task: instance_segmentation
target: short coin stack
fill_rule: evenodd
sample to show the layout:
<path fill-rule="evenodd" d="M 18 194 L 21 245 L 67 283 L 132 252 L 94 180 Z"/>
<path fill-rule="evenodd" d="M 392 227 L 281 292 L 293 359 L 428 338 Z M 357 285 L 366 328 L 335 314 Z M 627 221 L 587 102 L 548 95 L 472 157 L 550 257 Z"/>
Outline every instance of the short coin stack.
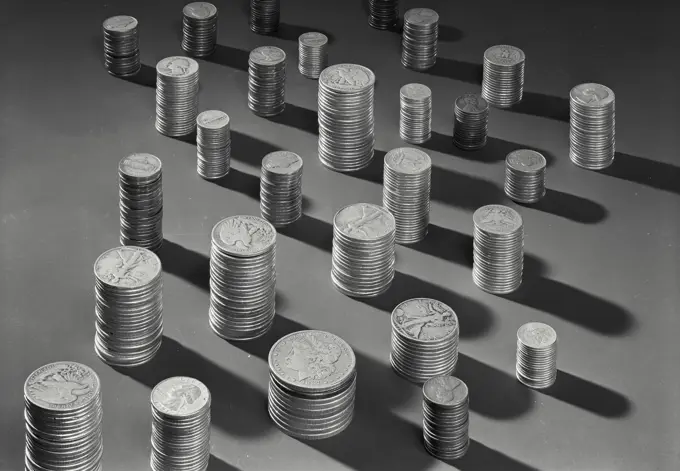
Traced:
<path fill-rule="evenodd" d="M 226 175 L 230 169 L 231 142 L 230 135 L 230 118 L 225 112 L 217 110 L 208 110 L 199 114 L 196 121 L 197 125 L 197 171 L 200 176 L 206 179 L 218 179 Z"/>
<path fill-rule="evenodd" d="M 435 376 L 451 374 L 456 368 L 458 356 L 459 324 L 457 316 L 451 307 L 439 301 L 428 298 L 415 298 L 403 302 L 394 309 L 391 317 L 392 329 L 390 363 L 397 374 L 414 383 L 420 384 Z"/>
<path fill-rule="evenodd" d="M 351 172 L 366 168 L 371 162 L 374 155 L 374 97 L 375 75 L 371 70 L 360 65 L 350 64 L 337 64 L 324 69 L 319 78 L 318 105 L 318 113 L 319 133 L 318 150 L 320 161 L 327 167 L 338 172 Z"/>
<path fill-rule="evenodd" d="M 433 10 L 426 8 L 417 8 L 408 10 L 405 14 L 402 36 L 402 62 L 403 66 L 411 69 L 420 71 L 429 69 L 435 65 L 437 57 L 438 27 L 439 15 Z"/>
<path fill-rule="evenodd" d="M 399 19 L 399 4 L 398 0 L 368 0 L 369 12 L 369 17 L 368 22 L 371 27 L 381 30 L 388 30 L 396 27 Z"/>
<path fill-rule="evenodd" d="M 583 168 L 594 170 L 601 170 L 611 165 L 615 157 L 615 94 L 611 89 L 603 85 L 592 83 L 586 83 L 574 87 L 570 93 L 570 158 L 573 163 Z"/>
<path fill-rule="evenodd" d="M 328 57 L 327 47 L 328 45 L 328 39 L 326 35 L 316 32 L 308 32 L 299 36 L 298 43 L 298 69 L 301 74 L 308 78 L 317 79 L 322 71 L 327 67 Z"/>
<path fill-rule="evenodd" d="M 530 204 L 539 201 L 546 193 L 545 181 L 546 177 L 546 167 L 547 163 L 545 158 L 541 153 L 531 150 L 525 149 L 521 149 L 512 152 L 506 156 L 505 194 L 514 201 L 519 203 Z"/>
<path fill-rule="evenodd" d="M 336 288 L 345 295 L 361 298 L 378 296 L 388 290 L 394 278 L 395 266 L 395 233 L 396 223 L 394 217 L 385 209 L 376 205 L 364 203 L 358 203 L 346 207 L 337 212 L 334 218 L 331 278 Z"/>
<path fill-rule="evenodd" d="M 547 388 L 553 385 L 557 376 L 557 334 L 553 328 L 540 322 L 530 322 L 518 328 L 517 338 L 516 373 L 517 379 L 525 385 L 532 388 L 539 389 Z"/>
<path fill-rule="evenodd" d="M 446 375 L 429 379 L 423 386 L 423 430 L 424 444 L 427 451 L 437 458 L 443 460 L 453 460 L 461 458 L 465 455 L 469 447 L 469 392 L 466 384 L 458 378 Z"/>
<path fill-rule="evenodd" d="M 489 106 L 488 102 L 480 96 L 475 94 L 466 94 L 457 98 L 454 107 L 454 118 L 453 143 L 459 148 L 465 150 L 477 150 L 485 146 L 487 141 L 488 128 Z"/>
<path fill-rule="evenodd" d="M 199 66 L 196 61 L 187 57 L 176 56 L 163 59 L 157 64 L 156 111 L 156 128 L 161 134 L 172 137 L 184 136 L 194 132 L 196 125 L 196 119 L 198 112 Z"/>
<path fill-rule="evenodd" d="M 217 223 L 213 229 L 210 262 L 210 324 L 214 332 L 221 337 L 228 340 L 245 340 L 260 337 L 269 330 L 274 320 L 276 272 L 275 267 L 276 243 L 276 230 L 270 223 L 256 216 L 231 216 Z"/>
<path fill-rule="evenodd" d="M 264 46 L 252 50 L 249 57 L 248 105 L 250 110 L 257 115 L 265 117 L 274 116 L 284 112 L 285 106 L 286 53 L 278 47 Z"/>
<path fill-rule="evenodd" d="M 107 364 L 123 367 L 138 366 L 151 360 L 160 348 L 162 342 L 163 326 L 162 280 L 161 261 L 152 251 L 136 247 L 119 247 L 105 251 L 94 263 L 95 281 L 95 310 L 96 318 L 95 353 Z"/>
<path fill-rule="evenodd" d="M 356 386 L 356 359 L 351 347 L 342 339 L 332 334 L 321 331 L 308 330 L 289 334 L 277 341 L 270 350 L 269 358 L 270 377 L 268 399 L 268 408 L 271 419 L 283 432 L 298 439 L 315 440 L 329 438 L 340 433 L 349 426 L 353 418 Z"/>
<path fill-rule="evenodd" d="M 524 251 L 524 231 L 522 217 L 514 209 L 501 205 L 488 205 L 480 208 L 473 214 L 474 229 L 473 234 L 473 280 L 480 289 L 495 294 L 507 294 L 516 290 L 522 283 Z"/>
<path fill-rule="evenodd" d="M 401 139 L 410 144 L 421 144 L 427 141 L 431 138 L 432 104 L 432 93 L 430 88 L 424 85 L 416 83 L 412 83 L 403 86 L 400 90 L 400 122 L 399 126 Z"/>
<path fill-rule="evenodd" d="M 506 108 L 518 103 L 522 100 L 523 95 L 525 54 L 521 49 L 507 45 L 492 46 L 484 52 L 482 88 L 482 96 L 493 106 L 500 108 Z"/>
<path fill-rule="evenodd" d="M 152 418 L 151 451 L 150 466 L 153 471 L 206 471 L 210 456 L 211 395 L 207 387 L 198 380 L 188 377 L 172 377 L 164 380 L 155 386 L 151 394 Z"/>
<path fill-rule="evenodd" d="M 395 242 L 401 244 L 415 243 L 424 239 L 427 233 L 429 223 L 431 176 L 431 160 L 428 154 L 418 149 L 405 147 L 391 150 L 385 155 L 384 164 L 383 206 L 395 217 L 396 229 Z"/>
<path fill-rule="evenodd" d="M 296 221 L 302 216 L 302 184 L 303 160 L 299 155 L 288 151 L 278 151 L 267 154 L 262 160 L 260 186 L 260 205 L 262 217 L 268 221 L 275 227 L 283 227 Z"/>
<path fill-rule="evenodd" d="M 250 0 L 250 29 L 254 32 L 258 34 L 266 35 L 274 33 L 278 30 L 280 15 L 280 0 Z"/>
<path fill-rule="evenodd" d="M 186 5 L 183 9 L 183 28 L 182 49 L 188 54 L 195 57 L 205 57 L 211 55 L 214 51 L 216 47 L 218 15 L 218 10 L 213 4 L 206 2 L 194 2 Z"/>
<path fill-rule="evenodd" d="M 102 409 L 101 388 L 98 376 L 90 367 L 75 362 L 65 361 L 45 365 L 33 372 L 24 383 L 25 416 L 25 471 L 65 470 L 96 471 L 102 470 L 101 463 L 103 449 L 102 430 Z"/>
<path fill-rule="evenodd" d="M 114 16 L 104 21 L 103 28 L 105 59 L 105 66 L 109 73 L 115 76 L 119 76 L 124 77 L 136 74 L 141 69 L 140 55 L 138 41 L 138 22 L 134 17 L 128 16 Z"/>
<path fill-rule="evenodd" d="M 120 244 L 143 247 L 153 251 L 159 250 L 163 242 L 163 230 L 162 226 L 163 212 L 162 167 L 160 159 L 153 155 L 144 153 L 137 153 L 124 158 L 119 163 L 119 199 L 120 221 Z"/>

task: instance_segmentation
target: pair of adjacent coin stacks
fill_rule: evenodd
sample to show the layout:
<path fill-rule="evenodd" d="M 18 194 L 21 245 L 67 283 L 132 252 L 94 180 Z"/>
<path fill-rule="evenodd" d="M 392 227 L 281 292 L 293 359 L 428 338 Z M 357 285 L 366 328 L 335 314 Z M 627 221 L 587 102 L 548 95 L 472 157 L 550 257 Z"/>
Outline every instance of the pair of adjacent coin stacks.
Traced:
<path fill-rule="evenodd" d="M 435 65 L 437 56 L 438 28 L 439 16 L 434 10 L 426 8 L 417 8 L 408 10 L 405 14 L 402 36 L 402 62 L 403 66 L 411 69 L 420 71 L 429 69 Z"/>
<path fill-rule="evenodd" d="M 469 447 L 469 392 L 466 384 L 456 377 L 444 375 L 429 379 L 423 386 L 423 437 L 426 450 L 435 457 L 442 460 L 453 460 L 461 458 L 465 455 Z"/>
<path fill-rule="evenodd" d="M 162 167 L 160 159 L 153 155 L 145 153 L 137 153 L 123 158 L 119 163 L 119 199 L 120 221 L 120 244 L 128 246 L 136 246 L 155 251 L 161 247 L 163 242 L 163 228 L 162 224 L 163 216 Z"/>
<path fill-rule="evenodd" d="M 140 70 L 141 66 L 138 38 L 138 22 L 134 17 L 122 15 L 109 18 L 103 22 L 104 49 L 105 55 L 105 67 L 111 75 L 124 77 L 134 75 Z"/>
<path fill-rule="evenodd" d="M 530 322 L 517 329 L 516 378 L 525 385 L 532 388 L 539 389 L 547 388 L 553 385 L 557 376 L 557 335 L 554 329 L 548 325 L 538 322 Z"/>
<path fill-rule="evenodd" d="M 102 403 L 100 382 L 98 376 L 90 367 L 74 362 L 64 361 L 45 365 L 33 372 L 27 379 L 24 385 L 25 415 L 25 471 L 64 470 L 97 471 L 102 469 L 101 462 L 103 449 L 102 430 Z"/>
<path fill-rule="evenodd" d="M 197 171 L 200 176 L 206 179 L 218 179 L 228 174 L 230 167 L 231 141 L 230 136 L 230 118 L 225 112 L 217 110 L 208 110 L 199 114 L 196 121 L 197 127 Z"/>
<path fill-rule="evenodd" d="M 323 70 L 327 67 L 328 59 L 328 54 L 327 50 L 328 42 L 328 37 L 322 33 L 314 32 L 307 32 L 299 36 L 298 43 L 298 69 L 301 74 L 308 78 L 317 79 Z"/>
<path fill-rule="evenodd" d="M 268 360 L 270 371 L 268 398 L 268 412 L 274 424 L 287 434 L 298 439 L 315 440 L 329 438 L 338 434 L 349 426 L 353 418 L 356 386 L 356 360 L 353 350 L 344 340 L 332 334 L 321 331 L 307 330 L 289 334 L 277 341 L 270 350 Z"/>
<path fill-rule="evenodd" d="M 482 290 L 495 294 L 505 294 L 513 292 L 521 285 L 523 270 L 524 248 L 524 231 L 522 217 L 514 209 L 501 205 L 489 205 L 479 208 L 473 215 L 474 230 L 473 235 L 473 268 L 472 273 L 475 284 Z"/>
<path fill-rule="evenodd" d="M 476 94 L 466 94 L 457 98 L 454 107 L 453 143 L 459 148 L 463 150 L 476 150 L 480 149 L 486 145 L 488 132 L 489 104 L 484 98 Z"/>
<path fill-rule="evenodd" d="M 374 155 L 374 97 L 375 75 L 370 69 L 357 64 L 337 64 L 324 69 L 319 78 L 318 105 L 318 119 L 319 129 L 318 152 L 321 163 L 330 169 L 341 172 L 351 172 L 366 168 L 371 162 Z"/>
<path fill-rule="evenodd" d="M 278 30 L 280 15 L 280 0 L 250 0 L 250 18 L 249 22 L 251 31 L 260 34 L 266 35 L 274 33 Z"/>
<path fill-rule="evenodd" d="M 427 141 L 431 138 L 432 104 L 432 93 L 430 88 L 422 84 L 412 83 L 403 86 L 400 90 L 400 118 L 399 129 L 401 139 L 410 144 L 421 144 Z"/>
<path fill-rule="evenodd" d="M 570 158 L 573 163 L 583 168 L 594 170 L 600 170 L 609 166 L 613 163 L 615 155 L 615 94 L 609 87 L 594 83 L 586 83 L 574 87 L 570 92 Z"/>
<path fill-rule="evenodd" d="M 347 206 L 336 213 L 333 223 L 333 237 L 331 278 L 336 288 L 343 294 L 359 298 L 374 297 L 388 290 L 394 278 L 395 266 L 395 246 L 396 224 L 394 217 L 385 209 L 374 204 L 359 203 Z"/>
<path fill-rule="evenodd" d="M 432 165 L 428 154 L 418 149 L 412 148 L 399 148 L 389 151 L 384 157 L 383 196 L 383 206 L 393 215 L 396 224 L 395 241 L 400 244 L 409 244 L 418 242 L 425 238 L 428 229 L 430 208 L 431 171 Z"/>
<path fill-rule="evenodd" d="M 249 58 L 248 105 L 250 110 L 258 116 L 266 117 L 278 115 L 284 111 L 285 105 L 286 54 L 281 48 L 270 46 L 262 46 L 251 51 Z"/>
<path fill-rule="evenodd" d="M 162 274 L 160 259 L 151 251 L 137 247 L 118 247 L 107 251 L 100 255 L 94 264 L 95 280 L 95 310 L 96 318 L 95 351 L 101 360 L 110 365 L 125 367 L 137 366 L 150 361 L 161 347 L 163 331 Z"/>
<path fill-rule="evenodd" d="M 458 356 L 459 325 L 457 317 L 452 308 L 442 302 L 428 298 L 415 298 L 403 302 L 394 309 L 391 316 L 392 329 L 390 363 L 397 374 L 414 383 L 422 383 L 435 376 L 451 374 L 456 368 Z"/>
<path fill-rule="evenodd" d="M 525 59 L 525 54 L 521 49 L 507 45 L 499 45 L 488 48 L 484 54 L 482 88 L 482 96 L 493 106 L 500 108 L 506 108 L 518 103 L 522 100 L 523 94 Z"/>
<path fill-rule="evenodd" d="M 547 163 L 545 158 L 541 153 L 531 150 L 525 149 L 521 149 L 509 153 L 506 157 L 506 162 L 505 183 L 504 187 L 506 195 L 515 202 L 527 204 L 538 202 L 546 193 L 546 167 Z"/>
<path fill-rule="evenodd" d="M 381 30 L 387 30 L 395 28 L 397 26 L 399 18 L 399 4 L 398 0 L 368 0 L 369 12 L 369 17 L 368 22 L 371 27 Z"/>
<path fill-rule="evenodd" d="M 260 191 L 260 206 L 262 217 L 268 221 L 275 227 L 283 227 L 296 221 L 302 216 L 302 186 L 303 160 L 299 155 L 288 151 L 278 151 L 267 154 L 263 159 L 261 168 Z"/>
<path fill-rule="evenodd" d="M 214 51 L 216 47 L 217 34 L 218 12 L 217 8 L 213 4 L 206 2 L 194 2 L 186 5 L 183 9 L 183 34 L 181 46 L 183 50 L 188 54 L 195 57 L 205 57 L 211 55 Z"/>
<path fill-rule="evenodd" d="M 157 65 L 156 108 L 156 128 L 161 134 L 171 137 L 185 136 L 194 132 L 196 125 L 196 119 L 198 112 L 199 66 L 197 62 L 191 58 L 179 56 L 174 56 L 160 60 Z"/>
<path fill-rule="evenodd" d="M 210 307 L 209 316 L 211 328 L 219 336 L 228 340 L 247 340 L 262 336 L 269 330 L 274 320 L 276 272 L 275 267 L 276 241 L 276 230 L 270 223 L 256 216 L 232 216 L 221 221 L 214 226 L 211 237 L 210 276 Z"/>
<path fill-rule="evenodd" d="M 151 394 L 152 423 L 150 467 L 154 471 L 176 470 L 181 471 L 205 471 L 208 467 L 210 455 L 211 396 L 207 387 L 198 380 L 188 377 L 171 377 L 156 385 Z"/>

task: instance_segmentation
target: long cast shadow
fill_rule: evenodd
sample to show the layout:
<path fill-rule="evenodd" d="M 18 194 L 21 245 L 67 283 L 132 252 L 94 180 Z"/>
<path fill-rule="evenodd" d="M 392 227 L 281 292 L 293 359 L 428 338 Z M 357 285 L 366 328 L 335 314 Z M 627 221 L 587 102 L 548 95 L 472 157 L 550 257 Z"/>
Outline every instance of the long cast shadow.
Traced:
<path fill-rule="evenodd" d="M 589 199 L 571 194 L 552 189 L 547 189 L 545 196 L 539 202 L 526 206 L 536 210 L 558 216 L 566 219 L 585 224 L 595 224 L 601 222 L 607 218 L 608 212 L 606 208 L 600 204 Z"/>
<path fill-rule="evenodd" d="M 446 25 L 440 23 L 438 26 L 438 36 L 437 40 L 444 42 L 456 42 L 462 40 L 465 36 L 464 32 L 457 28 L 452 26 Z"/>
<path fill-rule="evenodd" d="M 224 461 L 217 457 L 213 454 L 211 454 L 210 459 L 207 470 L 210 471 L 240 471 L 240 469 Z"/>
<path fill-rule="evenodd" d="M 249 64 L 248 64 L 250 52 L 228 46 L 217 44 L 214 53 L 204 59 L 205 61 L 245 72 L 248 72 Z"/>
<path fill-rule="evenodd" d="M 316 111 L 301 107 L 287 102 L 284 111 L 279 115 L 267 118 L 270 121 L 287 126 L 295 128 L 314 135 L 318 135 L 318 116 Z"/>
<path fill-rule="evenodd" d="M 208 256 L 202 254 L 186 248 L 165 238 L 163 244 L 158 254 L 162 264 L 163 271 L 183 279 L 189 283 L 199 288 L 204 291 L 209 292 L 210 264 Z"/>
<path fill-rule="evenodd" d="M 287 227 L 281 228 L 278 232 L 288 237 L 295 239 L 308 245 L 328 252 L 332 251 L 333 231 L 331 225 L 325 222 L 307 215 L 303 214 L 300 219 Z"/>
<path fill-rule="evenodd" d="M 262 159 L 268 154 L 272 152 L 282 150 L 278 146 L 265 142 L 242 133 L 231 130 L 231 158 L 258 168 L 261 168 Z"/>
<path fill-rule="evenodd" d="M 115 77 L 128 82 L 147 87 L 151 88 L 155 88 L 156 86 L 157 73 L 155 68 L 145 64 L 141 64 L 141 67 L 138 73 L 132 76 L 126 77 Z"/>
<path fill-rule="evenodd" d="M 212 183 L 226 189 L 232 190 L 254 199 L 259 200 L 260 194 L 260 181 L 257 176 L 244 172 L 232 167 L 227 175 L 217 180 L 212 180 Z"/>
<path fill-rule="evenodd" d="M 451 463 L 462 471 L 540 471 L 534 467 L 521 462 L 498 451 L 487 446 L 471 437 L 469 449 L 464 457 Z"/>
<path fill-rule="evenodd" d="M 680 194 L 680 167 L 674 165 L 620 152 L 616 152 L 614 163 L 608 168 L 601 171 L 605 175 L 673 193 Z"/>

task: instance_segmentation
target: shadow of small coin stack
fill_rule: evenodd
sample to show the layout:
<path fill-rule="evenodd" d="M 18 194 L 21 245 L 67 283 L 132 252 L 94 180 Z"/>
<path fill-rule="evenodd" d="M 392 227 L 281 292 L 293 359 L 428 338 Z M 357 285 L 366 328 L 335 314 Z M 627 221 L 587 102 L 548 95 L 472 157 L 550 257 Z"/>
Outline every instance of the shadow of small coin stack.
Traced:
<path fill-rule="evenodd" d="M 278 151 L 267 154 L 262 160 L 260 184 L 260 207 L 262 217 L 268 221 L 276 228 L 284 227 L 298 220 L 302 214 L 302 184 L 303 160 L 299 155 L 288 151 Z"/>
<path fill-rule="evenodd" d="M 138 22 L 134 17 L 122 15 L 109 18 L 103 22 L 104 49 L 105 55 L 105 66 L 108 72 L 114 76 L 125 77 L 135 75 L 141 68 L 138 31 Z"/>
<path fill-rule="evenodd" d="M 213 4 L 205 2 L 195 2 L 186 5 L 183 9 L 183 28 L 182 49 L 189 55 L 195 57 L 206 57 L 212 54 L 216 47 L 218 16 L 218 10 Z"/>
<path fill-rule="evenodd" d="M 424 444 L 427 451 L 438 459 L 447 460 L 453 460 L 461 458 L 465 455 L 469 447 L 469 392 L 466 384 L 459 379 L 452 376 L 445 375 L 432 378 L 423 385 L 423 432 Z"/>
<path fill-rule="evenodd" d="M 230 135 L 230 118 L 225 112 L 217 110 L 207 110 L 198 115 L 196 122 L 197 126 L 197 172 L 202 178 L 210 180 L 214 179 L 218 179 L 227 175 L 230 170 L 231 140 Z"/>

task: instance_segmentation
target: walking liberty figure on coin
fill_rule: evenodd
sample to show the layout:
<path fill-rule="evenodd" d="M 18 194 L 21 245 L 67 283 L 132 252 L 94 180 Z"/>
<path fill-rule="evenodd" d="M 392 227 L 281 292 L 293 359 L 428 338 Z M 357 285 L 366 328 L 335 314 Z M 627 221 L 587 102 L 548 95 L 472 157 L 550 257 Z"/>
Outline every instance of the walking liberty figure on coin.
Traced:
<path fill-rule="evenodd" d="M 51 404 L 68 404 L 76 401 L 81 396 L 88 394 L 91 389 L 90 385 L 82 381 L 82 377 L 75 369 L 65 366 L 60 370 L 56 371 L 30 385 L 30 391 L 38 399 Z"/>
<path fill-rule="evenodd" d="M 455 325 L 454 318 L 454 312 L 446 306 L 433 300 L 429 300 L 423 299 L 412 303 L 407 307 L 397 309 L 396 316 L 400 323 L 401 328 L 409 333 L 416 338 L 421 338 L 421 333 L 425 327 L 445 327 L 450 324 Z"/>
<path fill-rule="evenodd" d="M 200 388 L 192 384 L 181 384 L 174 387 L 166 392 L 166 397 L 161 400 L 164 405 L 170 410 L 177 413 L 181 413 L 189 407 L 201 396 L 201 392 Z"/>

